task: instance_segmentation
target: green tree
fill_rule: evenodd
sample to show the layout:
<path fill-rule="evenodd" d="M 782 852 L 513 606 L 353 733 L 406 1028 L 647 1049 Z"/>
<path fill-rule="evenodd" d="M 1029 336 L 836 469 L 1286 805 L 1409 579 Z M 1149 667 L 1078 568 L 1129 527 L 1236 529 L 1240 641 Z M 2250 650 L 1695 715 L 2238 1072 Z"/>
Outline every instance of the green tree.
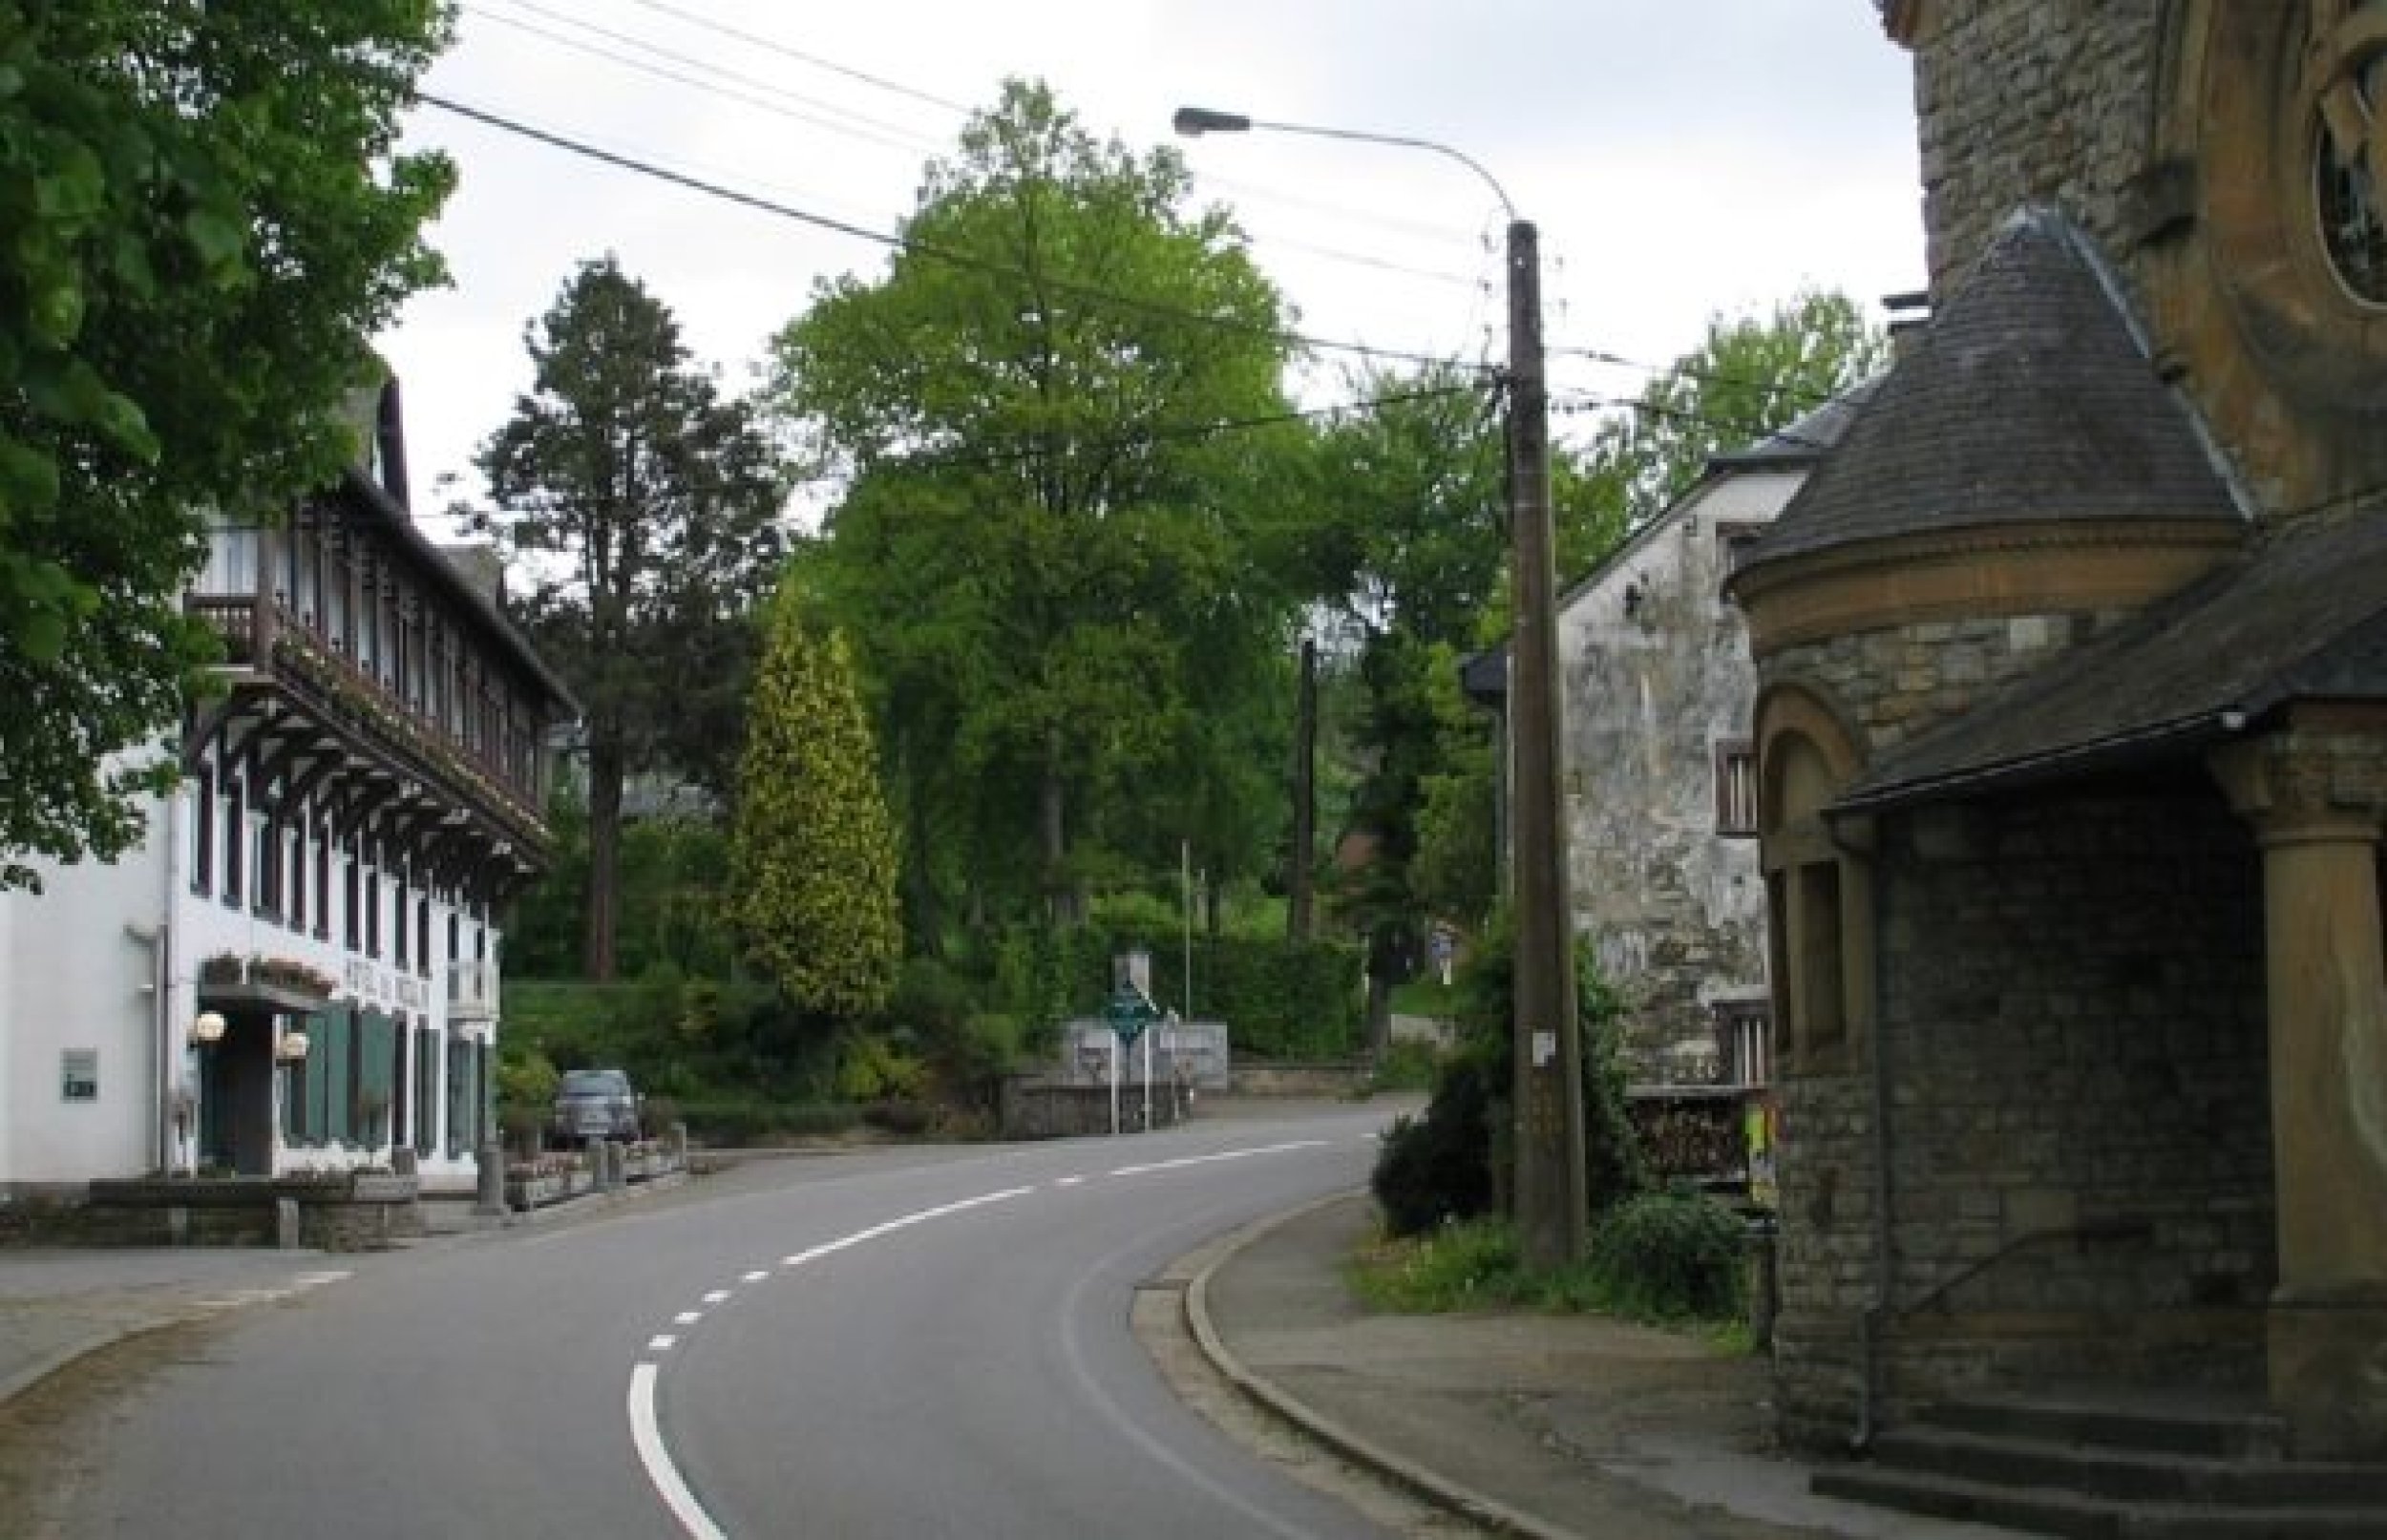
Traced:
<path fill-rule="evenodd" d="M 735 743 L 751 665 L 754 620 L 783 556 L 784 470 L 748 403 L 721 395 L 713 374 L 694 365 L 667 308 L 609 258 L 581 264 L 525 339 L 535 369 L 534 386 L 475 458 L 495 506 L 467 511 L 474 527 L 496 538 L 533 585 L 522 607 L 531 631 L 583 704 L 589 871 L 581 964 L 591 979 L 611 979 L 616 966 L 623 782 L 632 772 L 654 771 L 726 782 L 722 743 Z"/>
<path fill-rule="evenodd" d="M 34 880 L 16 854 L 112 858 L 139 835 L 141 795 L 173 784 L 173 760 L 161 750 L 211 651 L 178 601 L 204 552 L 208 517 L 274 518 L 299 495 L 332 479 L 356 448 L 342 409 L 349 393 L 379 376 L 367 343 L 408 295 L 439 280 L 442 268 L 418 237 L 454 179 L 443 157 L 394 154 L 397 118 L 419 74 L 449 38 L 448 8 L 432 0 L 291 0 L 276 5 L 158 4 L 156 0 L 0 0 L 0 888 Z"/>
<path fill-rule="evenodd" d="M 750 953 L 796 1004 L 809 1011 L 849 1017 L 883 1004 L 892 990 L 902 951 L 897 898 L 898 859 L 892 820 L 880 787 L 877 756 L 845 643 L 835 632 L 814 627 L 797 586 L 788 583 L 774 600 L 741 765 L 730 856 L 729 914 Z"/>
<path fill-rule="evenodd" d="M 1703 343 L 1650 380 L 1628 412 L 1605 422 L 1595 435 L 1585 469 L 1635 526 L 1658 515 L 1702 475 L 1711 456 L 1752 444 L 1878 371 L 1887 360 L 1887 339 L 1851 300 L 1840 293 L 1806 291 L 1763 315 L 1710 319 Z"/>
<path fill-rule="evenodd" d="M 1189 175 L 1172 150 L 1140 156 L 1088 135 L 1042 85 L 1009 82 L 996 107 L 968 121 L 955 158 L 933 162 L 886 275 L 826 285 L 778 340 L 779 399 L 825 460 L 852 477 L 828 524 L 824 592 L 864 654 L 908 825 L 945 824 L 980 882 L 1020 873 L 1054 917 L 1081 918 L 1089 876 L 1119 857 L 1172 865 L 1178 836 L 1148 810 L 1172 794 L 1186 819 L 1218 811 L 1194 791 L 1249 735 L 1212 728 L 1228 686 L 1261 676 L 1287 645 L 1292 601 L 1260 560 L 1252 464 L 1264 431 L 1213 432 L 1213 426 L 1282 412 L 1280 305 L 1223 212 L 1188 213 Z"/>

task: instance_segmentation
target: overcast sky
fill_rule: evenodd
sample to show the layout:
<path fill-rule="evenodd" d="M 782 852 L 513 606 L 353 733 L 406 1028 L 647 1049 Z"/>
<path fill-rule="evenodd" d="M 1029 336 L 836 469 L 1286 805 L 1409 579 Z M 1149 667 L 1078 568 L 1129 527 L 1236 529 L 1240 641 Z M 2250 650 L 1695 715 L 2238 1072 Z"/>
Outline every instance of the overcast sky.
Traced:
<path fill-rule="evenodd" d="M 1910 72 L 1863 0 L 462 0 L 458 43 L 423 82 L 427 93 L 796 209 L 889 234 L 912 208 L 924 161 L 951 152 L 965 113 L 991 105 L 1004 75 L 1041 77 L 1096 133 L 1183 149 L 1207 200 L 1232 204 L 1308 335 L 1436 356 L 1497 357 L 1505 348 L 1497 200 L 1467 168 L 1431 154 L 1278 135 L 1174 138 L 1171 112 L 1189 102 L 1261 118 L 1434 139 L 1476 160 L 1541 231 L 1552 377 L 1563 399 L 1633 396 L 1647 369 L 1593 362 L 1569 348 L 1659 366 L 1698 345 L 1710 315 L 1770 306 L 1804 287 L 1838 288 L 1868 304 L 1924 281 Z M 884 246 L 632 175 L 425 105 L 409 119 L 409 144 L 443 147 L 459 166 L 460 185 L 431 236 L 453 268 L 453 287 L 416 298 L 380 345 L 404 383 L 417 514 L 444 505 L 433 479 L 451 473 L 477 498 L 474 448 L 504 420 L 530 375 L 521 337 L 579 262 L 611 252 L 672 308 L 693 351 L 743 390 L 770 334 L 798 313 L 822 275 L 884 272 Z M 1332 399 L 1331 380 L 1306 386 L 1305 402 Z"/>

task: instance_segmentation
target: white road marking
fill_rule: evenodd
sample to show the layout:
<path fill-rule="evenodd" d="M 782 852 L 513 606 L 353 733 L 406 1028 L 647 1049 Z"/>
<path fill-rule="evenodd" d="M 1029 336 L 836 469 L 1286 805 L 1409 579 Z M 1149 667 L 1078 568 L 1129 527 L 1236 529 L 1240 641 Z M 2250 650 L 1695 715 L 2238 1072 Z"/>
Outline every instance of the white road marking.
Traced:
<path fill-rule="evenodd" d="M 930 1220 L 1030 1193 L 1035 1190 L 1030 1187 L 1018 1187 L 911 1213 L 784 1257 L 781 1266 L 789 1268 L 799 1267 L 823 1257 Z"/>
<path fill-rule="evenodd" d="M 728 1540 L 673 1466 L 660 1429 L 655 1406 L 656 1366 L 643 1362 L 634 1367 L 627 1405 L 636 1452 L 652 1486 L 690 1540 Z"/>
<path fill-rule="evenodd" d="M 685 1311 L 678 1314 L 675 1318 L 675 1324 L 686 1326 L 696 1324 L 702 1320 L 704 1314 L 700 1311 Z"/>
<path fill-rule="evenodd" d="M 764 1281 L 771 1276 L 766 1270 L 753 1270 L 742 1275 L 742 1281 L 751 1283 Z"/>
<path fill-rule="evenodd" d="M 1085 1176 L 1073 1175 L 1057 1178 L 1054 1185 L 1058 1187 L 1071 1187 L 1083 1184 L 1086 1180 Z"/>
<path fill-rule="evenodd" d="M 1205 1155 L 1182 1157 L 1166 1161 L 1123 1167 L 1112 1170 L 1109 1174 L 1115 1177 L 1143 1174 L 1302 1150 L 1326 1148 L 1326 1140 L 1303 1140 L 1266 1146 L 1234 1150 Z"/>
<path fill-rule="evenodd" d="M 721 1304 L 731 1297 L 731 1291 L 725 1289 L 717 1289 L 708 1292 L 702 1297 L 703 1302 L 709 1305 Z M 768 1275 L 755 1275 L 756 1279 Z"/>
<path fill-rule="evenodd" d="M 627 1400 L 635 1449 L 652 1486 L 691 1540 L 727 1540 L 673 1464 L 654 1408 L 658 1366 L 644 1361 L 635 1365 Z M 1017 1187 L 919 1211 L 784 1257 L 782 1265 L 791 1269 L 927 1221 L 1032 1193 L 1033 1187 Z M 647 1350 L 658 1353 L 669 1351 L 677 1340 L 667 1334 L 651 1338 Z M 701 1312 L 686 1312 L 677 1318 L 685 1325 L 701 1318 Z M 749 1282 L 761 1281 L 771 1275 L 756 1270 L 744 1276 Z M 728 1291 L 715 1291 L 723 1298 Z"/>

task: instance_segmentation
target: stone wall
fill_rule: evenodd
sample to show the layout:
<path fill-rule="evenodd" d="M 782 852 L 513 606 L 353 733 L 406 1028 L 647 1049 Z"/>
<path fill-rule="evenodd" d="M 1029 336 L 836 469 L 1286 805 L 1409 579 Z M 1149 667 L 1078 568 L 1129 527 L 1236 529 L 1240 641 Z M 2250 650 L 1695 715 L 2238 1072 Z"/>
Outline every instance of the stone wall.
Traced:
<path fill-rule="evenodd" d="M 2006 215 L 2027 201 L 2056 202 L 2065 209 L 2111 254 L 2127 250 L 2138 215 L 2130 184 L 2146 169 L 2153 126 L 2152 83 L 2158 78 L 2162 0 L 1938 0 L 1924 7 L 1922 30 L 1915 39 L 1916 105 L 1931 286 L 1936 296 L 1971 268 Z"/>
<path fill-rule="evenodd" d="M 1814 691 L 1835 707 L 1868 757 L 1891 749 L 1929 727 L 1966 711 L 2001 686 L 2029 674 L 2128 616 L 2117 612 L 2092 615 L 2052 614 L 1930 622 L 1861 632 L 1785 649 L 1766 659 L 1760 671 L 1764 684 L 1797 684 Z"/>
<path fill-rule="evenodd" d="M 2214 791 L 2186 783 L 2021 802 L 1937 808 L 1883 817 L 1873 870 L 1880 914 L 1876 1052 L 1888 1081 L 1889 1202 L 1899 1234 L 1888 1309 L 1875 1322 L 1884 1363 L 1877 1388 L 1893 1415 L 1926 1400 L 2040 1377 L 2170 1383 L 2259 1384 L 2262 1307 L 2274 1275 L 2259 859 L 2250 835 Z M 1861 1380 L 1858 1330 L 1877 1294 L 1875 1105 L 1869 1059 L 1848 1074 L 1793 1077 L 1783 1085 L 1781 1317 L 1775 1335 L 1786 1434 L 1818 1445 L 1852 1425 Z"/>

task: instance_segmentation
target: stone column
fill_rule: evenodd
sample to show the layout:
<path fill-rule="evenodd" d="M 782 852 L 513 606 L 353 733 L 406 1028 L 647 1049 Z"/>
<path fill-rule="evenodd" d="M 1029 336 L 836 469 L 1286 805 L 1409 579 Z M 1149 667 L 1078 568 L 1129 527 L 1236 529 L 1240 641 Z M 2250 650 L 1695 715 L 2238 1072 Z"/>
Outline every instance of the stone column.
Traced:
<path fill-rule="evenodd" d="M 2268 1358 L 2271 1402 L 2289 1421 L 2294 1452 L 2305 1459 L 2387 1456 L 2387 965 L 2383 965 L 2378 854 L 2381 833 L 2381 755 L 2387 736 L 2292 731 L 2217 750 L 2211 767 L 2263 849 L 2268 1017 L 2279 1280 L 2269 1307 Z"/>

